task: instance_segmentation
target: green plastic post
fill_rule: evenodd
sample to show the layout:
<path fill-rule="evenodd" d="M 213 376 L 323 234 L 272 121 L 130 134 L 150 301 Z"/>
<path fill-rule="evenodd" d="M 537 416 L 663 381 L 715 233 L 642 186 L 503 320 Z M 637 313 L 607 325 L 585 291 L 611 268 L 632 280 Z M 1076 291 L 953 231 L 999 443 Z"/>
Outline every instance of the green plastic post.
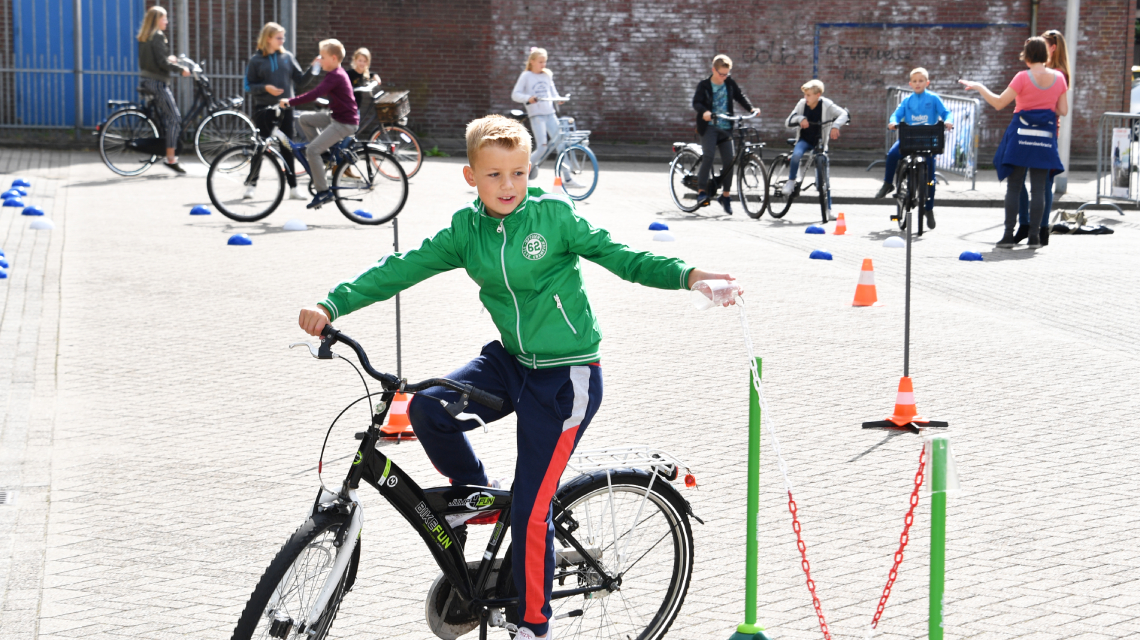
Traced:
<path fill-rule="evenodd" d="M 948 438 L 938 437 L 931 440 L 931 544 L 930 577 L 929 625 L 928 636 L 930 640 L 943 640 L 943 612 L 945 581 L 946 514 L 946 500 L 948 457 Z"/>
<path fill-rule="evenodd" d="M 757 623 L 758 542 L 757 538 L 760 449 L 761 427 L 761 411 L 754 381 L 750 370 L 749 383 L 749 424 L 747 506 L 745 612 L 745 622 L 737 627 L 729 640 L 769 640 Z M 762 358 L 756 358 L 756 371 L 762 375 Z"/>

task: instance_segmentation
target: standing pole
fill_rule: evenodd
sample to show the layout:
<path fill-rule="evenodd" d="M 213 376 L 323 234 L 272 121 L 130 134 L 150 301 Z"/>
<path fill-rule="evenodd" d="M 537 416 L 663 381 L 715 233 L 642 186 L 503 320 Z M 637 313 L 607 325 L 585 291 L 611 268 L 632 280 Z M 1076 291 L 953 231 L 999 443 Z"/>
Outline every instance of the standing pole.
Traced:
<path fill-rule="evenodd" d="M 944 436 L 931 438 L 931 542 L 929 620 L 928 634 L 929 640 L 943 640 L 943 614 L 945 577 L 947 471 L 948 467 L 948 439 Z"/>
<path fill-rule="evenodd" d="M 81 137 L 81 129 L 83 125 L 83 104 L 84 100 L 83 91 L 83 42 L 82 19 L 82 0 L 73 0 L 74 28 L 73 38 L 74 54 L 73 58 L 75 93 L 75 136 L 77 140 Z"/>
<path fill-rule="evenodd" d="M 1069 175 L 1070 153 L 1072 134 L 1072 124 L 1076 111 L 1077 102 L 1074 87 L 1076 71 L 1078 44 L 1078 25 L 1080 9 L 1080 0 L 1067 0 L 1067 6 L 1065 30 L 1065 38 L 1069 53 L 1070 83 L 1068 88 L 1069 106 L 1069 115 L 1061 117 L 1058 141 L 1060 159 L 1065 169 L 1063 173 L 1056 176 L 1054 180 L 1056 196 L 1064 195 L 1067 191 L 1067 180 Z M 1046 216 L 1051 216 L 1051 212 L 1046 212 Z"/>
<path fill-rule="evenodd" d="M 759 502 L 758 498 L 761 427 L 761 413 L 754 375 L 750 369 L 749 382 L 749 424 L 746 535 L 746 549 L 745 622 L 739 625 L 729 640 L 767 640 L 762 628 L 757 625 L 758 544 L 757 535 Z M 762 372 L 762 358 L 755 358 L 756 374 Z"/>
<path fill-rule="evenodd" d="M 909 377 L 909 353 L 911 290 L 911 265 L 912 243 L 912 228 L 914 221 L 910 208 L 906 210 L 906 257 L 905 280 L 905 304 L 904 327 L 904 377 Z M 912 190 L 916 185 L 911 185 Z"/>
<path fill-rule="evenodd" d="M 395 297 L 396 336 L 396 345 L 397 377 L 402 379 L 402 353 L 400 295 L 398 292 Z M 392 222 L 394 239 L 393 244 L 394 252 L 399 253 L 398 238 L 398 218 L 393 218 Z"/>

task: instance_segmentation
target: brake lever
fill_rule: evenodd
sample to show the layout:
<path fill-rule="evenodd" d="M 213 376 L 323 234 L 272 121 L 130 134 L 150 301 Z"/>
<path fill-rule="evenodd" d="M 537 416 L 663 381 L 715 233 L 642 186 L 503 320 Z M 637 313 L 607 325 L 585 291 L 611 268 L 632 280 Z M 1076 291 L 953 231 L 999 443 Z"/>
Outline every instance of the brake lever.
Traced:
<path fill-rule="evenodd" d="M 449 414 L 453 415 L 454 418 L 461 421 L 474 420 L 483 427 L 485 433 L 489 433 L 489 429 L 488 426 L 482 418 L 476 414 L 472 414 L 461 411 L 462 407 L 459 407 L 460 411 L 452 414 L 453 408 L 459 405 L 459 403 L 452 403 L 450 404 L 443 400 L 438 400 Z"/>
<path fill-rule="evenodd" d="M 287 345 L 291 349 L 299 346 L 303 346 L 307 347 L 311 355 L 315 358 L 319 358 L 318 350 L 312 343 L 304 342 L 298 342 Z"/>
<path fill-rule="evenodd" d="M 333 354 L 331 351 L 331 345 L 329 340 L 326 339 L 321 341 L 319 347 L 307 342 L 290 343 L 289 348 L 291 349 L 298 346 L 303 346 L 307 347 L 310 353 L 314 358 L 321 359 L 333 359 Z"/>

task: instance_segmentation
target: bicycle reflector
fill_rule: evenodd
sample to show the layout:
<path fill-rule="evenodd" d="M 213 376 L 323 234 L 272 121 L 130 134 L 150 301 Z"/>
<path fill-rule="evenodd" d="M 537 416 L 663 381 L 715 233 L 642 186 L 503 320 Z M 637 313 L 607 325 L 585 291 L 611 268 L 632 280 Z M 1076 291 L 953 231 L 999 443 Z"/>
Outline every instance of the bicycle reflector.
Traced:
<path fill-rule="evenodd" d="M 499 509 L 485 512 L 468 520 L 463 524 L 473 525 L 484 524 L 495 524 L 498 520 L 500 512 Z"/>

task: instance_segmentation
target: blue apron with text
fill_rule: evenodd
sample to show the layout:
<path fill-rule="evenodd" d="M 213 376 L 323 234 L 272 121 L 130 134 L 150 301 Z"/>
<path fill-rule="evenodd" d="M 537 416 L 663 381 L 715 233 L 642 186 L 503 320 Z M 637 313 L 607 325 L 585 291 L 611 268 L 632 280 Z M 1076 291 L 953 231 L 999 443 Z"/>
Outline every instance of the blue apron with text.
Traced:
<path fill-rule="evenodd" d="M 994 156 L 994 164 L 1000 181 L 1005 179 L 1015 166 L 1041 169 L 1051 169 L 1050 174 L 1054 175 L 1064 171 L 1057 148 L 1057 117 L 1054 111 L 1049 109 L 1035 109 L 1015 113 Z"/>

